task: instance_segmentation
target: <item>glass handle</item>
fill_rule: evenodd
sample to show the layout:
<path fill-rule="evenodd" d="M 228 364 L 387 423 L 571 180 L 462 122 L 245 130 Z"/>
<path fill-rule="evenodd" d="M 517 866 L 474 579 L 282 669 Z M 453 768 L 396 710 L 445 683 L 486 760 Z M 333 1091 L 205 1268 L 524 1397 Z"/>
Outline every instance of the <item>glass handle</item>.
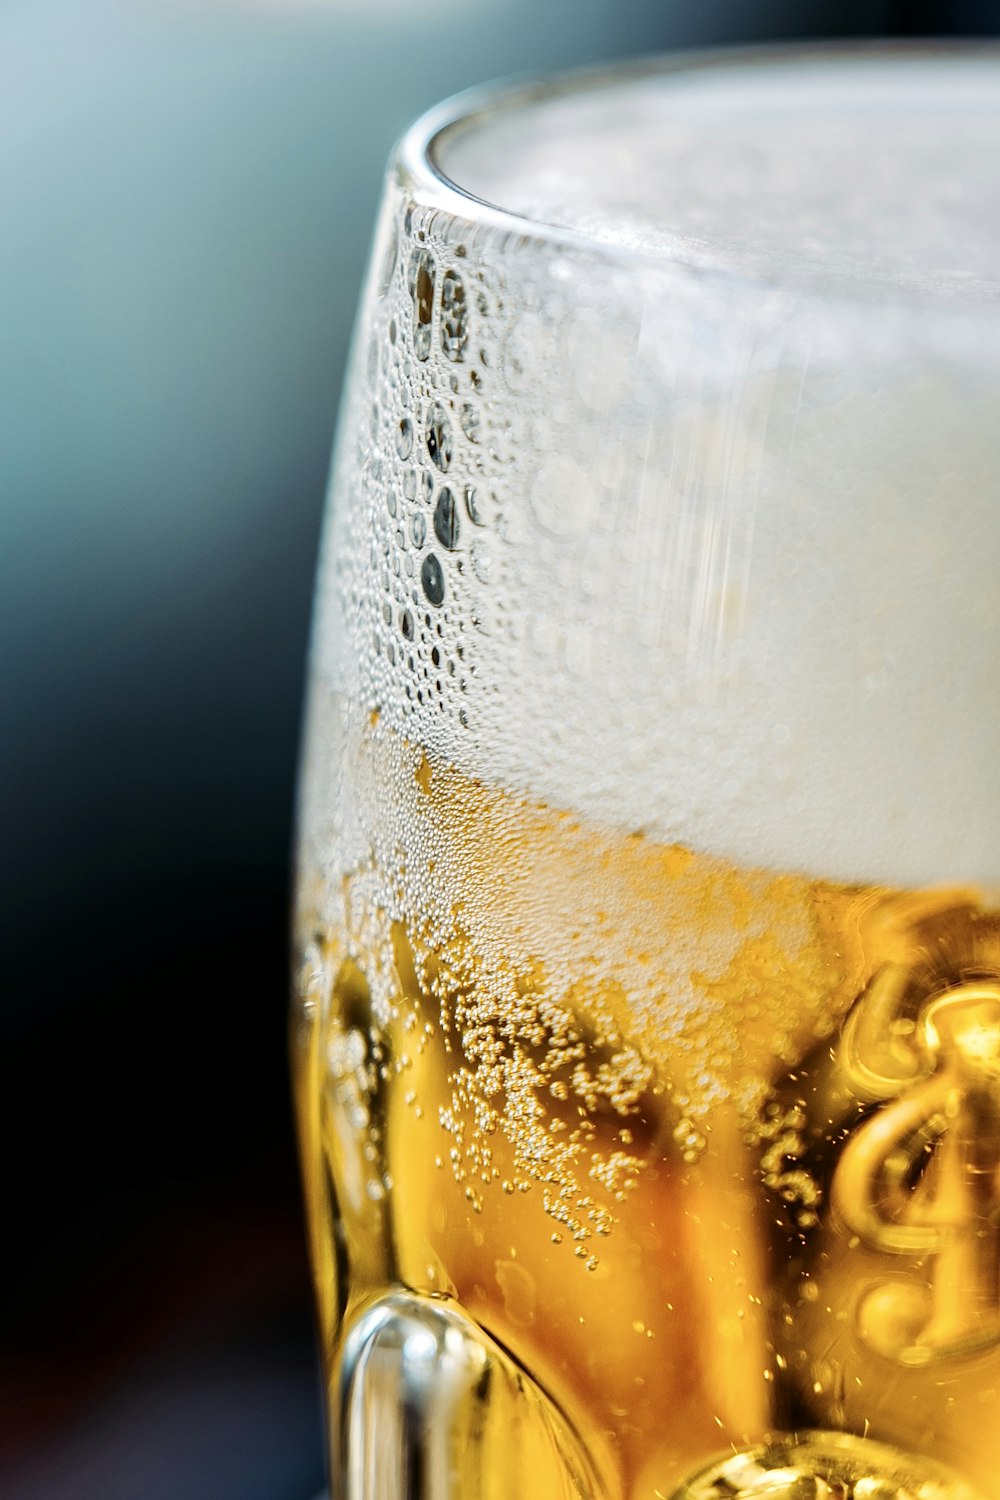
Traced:
<path fill-rule="evenodd" d="M 443 1301 L 398 1290 L 368 1304 L 348 1323 L 335 1373 L 331 1430 L 341 1438 L 333 1453 L 333 1494 L 336 1500 L 459 1500 L 472 1494 L 490 1500 L 517 1494 L 540 1494 L 555 1500 L 603 1500 L 605 1492 L 566 1419 L 512 1359 L 468 1318 Z"/>

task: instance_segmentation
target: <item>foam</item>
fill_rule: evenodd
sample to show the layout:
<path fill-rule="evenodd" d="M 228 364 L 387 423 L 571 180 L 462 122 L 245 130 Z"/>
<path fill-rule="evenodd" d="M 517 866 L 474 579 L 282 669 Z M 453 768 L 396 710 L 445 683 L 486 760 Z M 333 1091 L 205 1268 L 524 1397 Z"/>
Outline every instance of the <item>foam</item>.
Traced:
<path fill-rule="evenodd" d="M 1000 639 L 1000 337 L 988 300 L 1000 245 L 999 196 L 978 198 L 990 164 L 966 147 L 996 110 L 998 63 L 942 64 L 813 64 L 814 76 L 728 73 L 724 88 L 677 74 L 564 98 L 445 138 L 440 163 L 469 190 L 592 236 L 553 244 L 444 209 L 433 179 L 410 186 L 391 173 L 338 448 L 314 648 L 317 683 L 470 775 L 631 830 L 753 864 L 904 885 L 952 880 L 1000 881 L 1000 718 L 995 700 Z M 676 254 L 675 224 L 690 249 L 692 219 L 673 219 L 683 142 L 640 156 L 647 113 L 685 115 L 689 142 L 755 139 L 760 181 L 796 202 L 805 194 L 804 147 L 837 123 L 839 90 L 864 117 L 840 134 L 862 142 L 877 111 L 906 159 L 895 184 L 922 169 L 932 187 L 908 219 L 906 192 L 896 192 L 892 234 L 870 223 L 877 169 L 858 151 L 859 195 L 810 249 L 803 228 L 820 200 L 843 203 L 843 182 L 810 198 L 808 214 L 735 220 L 722 187 L 699 202 L 698 269 Z M 565 146 L 574 165 L 556 196 L 538 186 Z M 954 135 L 963 143 L 961 178 L 940 176 Z M 819 122 L 807 139 L 786 121 L 807 106 Z M 935 128 L 910 131 L 916 97 Z"/>
<path fill-rule="evenodd" d="M 815 54 L 793 63 L 779 60 L 688 68 L 616 83 L 605 78 L 569 93 L 534 100 L 446 132 L 434 150 L 440 170 L 470 193 L 529 219 L 576 231 L 600 243 L 768 275 L 911 285 L 948 295 L 1000 296 L 997 250 L 1000 237 L 1000 52 L 981 54 L 889 58 L 879 51 L 847 61 Z"/>

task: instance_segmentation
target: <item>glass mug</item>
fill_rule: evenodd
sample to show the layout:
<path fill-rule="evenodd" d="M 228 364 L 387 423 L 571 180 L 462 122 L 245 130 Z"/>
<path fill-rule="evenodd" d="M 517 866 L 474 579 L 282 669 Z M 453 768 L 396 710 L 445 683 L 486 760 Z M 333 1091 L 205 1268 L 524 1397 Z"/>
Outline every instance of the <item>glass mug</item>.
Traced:
<path fill-rule="evenodd" d="M 854 1497 L 1000 1496 L 1000 719 L 996 703 L 1000 639 L 1000 319 L 998 315 L 1000 62 L 996 54 L 874 51 L 688 58 L 467 97 L 418 123 L 391 163 L 342 418 L 320 574 L 301 791 L 294 1050 L 305 1186 L 327 1382 L 333 1494 L 351 1500 L 409 1497 Z"/>

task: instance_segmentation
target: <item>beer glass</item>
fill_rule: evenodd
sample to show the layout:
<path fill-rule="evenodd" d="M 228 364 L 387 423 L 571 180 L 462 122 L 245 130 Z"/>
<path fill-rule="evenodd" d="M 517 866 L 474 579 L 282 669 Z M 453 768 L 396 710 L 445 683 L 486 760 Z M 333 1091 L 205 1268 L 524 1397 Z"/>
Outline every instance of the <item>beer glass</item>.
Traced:
<path fill-rule="evenodd" d="M 388 174 L 339 434 L 319 580 L 301 791 L 294 1050 L 303 1162 L 328 1399 L 333 1496 L 349 1500 L 474 1498 L 921 1500 L 1000 1497 L 1000 513 L 1000 60 L 995 52 L 874 51 L 695 57 L 468 96 L 422 120 L 400 144 Z"/>

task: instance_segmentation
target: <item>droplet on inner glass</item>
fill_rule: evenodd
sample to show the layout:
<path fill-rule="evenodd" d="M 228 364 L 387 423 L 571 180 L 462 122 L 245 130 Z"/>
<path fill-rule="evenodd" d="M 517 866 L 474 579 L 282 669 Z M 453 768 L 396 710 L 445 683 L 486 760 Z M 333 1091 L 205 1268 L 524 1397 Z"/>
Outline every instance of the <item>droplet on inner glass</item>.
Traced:
<path fill-rule="evenodd" d="M 464 348 L 468 339 L 468 308 L 464 283 L 455 271 L 447 271 L 442 280 L 441 303 L 441 344 L 446 357 L 453 361 L 462 361 Z"/>
<path fill-rule="evenodd" d="M 424 559 L 421 569 L 421 582 L 425 596 L 431 604 L 438 606 L 442 603 L 445 591 L 443 571 L 440 562 L 434 553 L 429 553 Z"/>
<path fill-rule="evenodd" d="M 436 270 L 433 258 L 425 248 L 414 249 L 409 263 L 408 284 L 414 308 L 413 349 L 417 360 L 424 361 L 429 357 L 431 343 L 431 326 Z"/>
<path fill-rule="evenodd" d="M 428 409 L 426 421 L 426 439 L 428 452 L 435 466 L 442 472 L 446 472 L 450 467 L 453 451 L 451 425 L 445 410 L 440 403 L 435 402 Z"/>
<path fill-rule="evenodd" d="M 454 549 L 457 544 L 459 535 L 459 521 L 458 510 L 452 491 L 446 485 L 440 492 L 434 514 L 434 531 L 441 544 L 449 550 Z"/>
<path fill-rule="evenodd" d="M 483 525 L 485 520 L 482 504 L 476 486 L 468 485 L 465 489 L 465 507 L 471 521 L 476 525 Z"/>

